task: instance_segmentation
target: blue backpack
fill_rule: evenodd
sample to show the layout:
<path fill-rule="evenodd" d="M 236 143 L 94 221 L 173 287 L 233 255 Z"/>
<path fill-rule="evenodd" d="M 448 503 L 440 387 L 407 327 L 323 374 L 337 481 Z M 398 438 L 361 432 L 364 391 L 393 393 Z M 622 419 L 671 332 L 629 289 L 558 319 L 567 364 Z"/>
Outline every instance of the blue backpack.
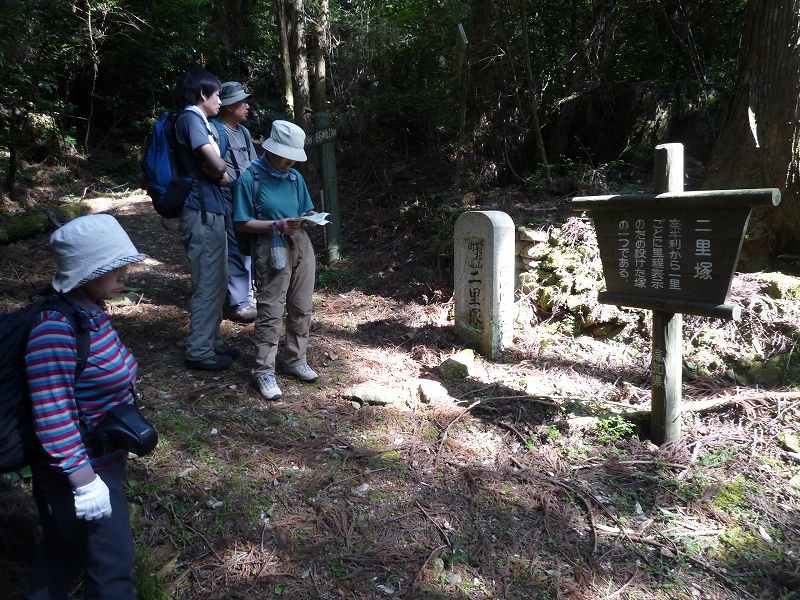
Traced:
<path fill-rule="evenodd" d="M 25 352 L 31 327 L 42 310 L 55 310 L 66 316 L 76 336 L 78 356 L 76 371 L 76 379 L 85 367 L 89 352 L 89 333 L 88 324 L 75 305 L 62 295 L 54 295 L 15 312 L 0 314 L 0 388 L 0 473 L 7 473 L 19 470 L 30 463 L 39 447 L 33 428 L 32 411 L 25 364 Z"/>
<path fill-rule="evenodd" d="M 159 117 L 154 126 L 146 148 L 142 164 L 145 188 L 157 213 L 166 218 L 175 218 L 180 216 L 185 202 L 193 187 L 193 178 L 180 176 L 177 167 L 177 144 L 175 130 L 175 123 L 179 113 L 164 112 Z"/>

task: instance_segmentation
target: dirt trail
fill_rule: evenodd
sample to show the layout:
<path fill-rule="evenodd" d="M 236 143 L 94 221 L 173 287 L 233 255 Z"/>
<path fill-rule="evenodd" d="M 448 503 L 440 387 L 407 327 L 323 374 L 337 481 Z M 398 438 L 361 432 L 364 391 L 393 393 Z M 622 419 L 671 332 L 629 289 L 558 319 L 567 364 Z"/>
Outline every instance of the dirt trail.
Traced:
<path fill-rule="evenodd" d="M 116 199 L 113 211 L 149 260 L 132 271 L 127 298 L 110 307 L 117 329 L 140 361 L 145 408 L 162 435 L 155 455 L 132 461 L 129 488 L 137 546 L 137 578 L 142 599 L 325 598 L 333 599 L 580 598 L 780 598 L 798 588 L 798 498 L 787 483 L 796 470 L 776 445 L 777 431 L 792 427 L 797 403 L 748 402 L 724 415 L 689 418 L 684 442 L 661 450 L 636 438 L 623 420 L 605 415 L 588 430 L 572 417 L 592 414 L 602 401 L 645 402 L 645 358 L 584 338 L 551 349 L 522 338 L 503 364 L 478 363 L 478 377 L 445 385 L 450 398 L 423 405 L 405 390 L 419 377 L 438 379 L 437 365 L 459 347 L 449 328 L 447 303 L 420 305 L 357 290 L 322 290 L 315 294 L 310 363 L 322 374 L 319 384 L 305 385 L 283 379 L 284 402 L 264 403 L 250 385 L 252 327 L 224 321 L 224 334 L 247 358 L 223 374 L 187 372 L 182 363 L 190 282 L 178 233 L 164 230 L 145 196 Z M 2 490 L 5 509 L 0 508 L 2 589 L 13 589 L 24 574 L 34 517 L 25 483 Z M 51 270 L 45 237 L 8 247 L 0 275 L 3 307 L 21 304 L 29 287 L 47 284 Z M 388 406 L 363 405 L 342 396 L 348 387 L 368 380 L 398 391 Z"/>

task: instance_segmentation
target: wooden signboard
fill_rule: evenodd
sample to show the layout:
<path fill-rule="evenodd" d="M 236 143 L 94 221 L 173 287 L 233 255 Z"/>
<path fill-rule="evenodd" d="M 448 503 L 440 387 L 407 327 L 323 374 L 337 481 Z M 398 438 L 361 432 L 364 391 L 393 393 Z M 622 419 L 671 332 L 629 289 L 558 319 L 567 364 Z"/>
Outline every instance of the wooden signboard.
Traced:
<path fill-rule="evenodd" d="M 651 412 L 651 437 L 657 444 L 679 440 L 681 429 L 682 313 L 738 320 L 740 308 L 726 303 L 752 208 L 759 206 L 778 206 L 782 197 L 778 189 L 726 190 L 685 192 L 683 188 L 683 146 L 679 144 L 665 144 L 655 147 L 655 194 L 576 197 L 571 201 L 574 212 L 588 212 L 594 220 L 607 290 L 597 295 L 600 303 L 653 309 L 651 372 L 652 403 Z"/>
<path fill-rule="evenodd" d="M 738 318 L 738 307 L 725 304 L 752 207 L 769 205 L 777 206 L 780 201 L 780 192 L 776 189 L 732 190 L 666 193 L 655 195 L 620 195 L 573 198 L 573 210 L 590 212 L 595 225 L 607 289 L 599 295 L 599 301 L 603 303 L 725 318 Z"/>
<path fill-rule="evenodd" d="M 337 129 L 329 127 L 328 128 L 316 131 L 312 134 L 308 135 L 305 142 L 305 147 L 320 145 L 334 141 L 337 135 Z"/>

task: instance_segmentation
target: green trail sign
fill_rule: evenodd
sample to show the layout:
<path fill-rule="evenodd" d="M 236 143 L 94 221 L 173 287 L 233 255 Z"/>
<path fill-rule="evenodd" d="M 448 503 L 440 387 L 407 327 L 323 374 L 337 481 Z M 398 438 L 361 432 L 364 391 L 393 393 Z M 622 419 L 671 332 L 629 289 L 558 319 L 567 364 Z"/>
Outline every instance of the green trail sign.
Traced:
<path fill-rule="evenodd" d="M 607 291 L 599 293 L 600 303 L 653 309 L 651 373 L 652 402 L 651 411 L 651 437 L 658 444 L 679 440 L 681 429 L 682 313 L 728 319 L 739 319 L 740 307 L 726 303 L 752 209 L 759 206 L 778 206 L 782 198 L 778 189 L 727 190 L 684 192 L 683 147 L 680 143 L 656 146 L 654 194 L 612 195 L 573 198 L 572 207 L 575 212 L 588 212 L 594 221 Z"/>
<path fill-rule="evenodd" d="M 619 195 L 573 198 L 573 208 L 577 211 L 587 211 L 592 215 L 596 230 L 607 290 L 599 295 L 599 300 L 603 303 L 725 318 L 737 318 L 738 307 L 725 304 L 752 208 L 756 206 L 778 206 L 781 193 L 776 189 L 683 192 L 652 195 Z"/>

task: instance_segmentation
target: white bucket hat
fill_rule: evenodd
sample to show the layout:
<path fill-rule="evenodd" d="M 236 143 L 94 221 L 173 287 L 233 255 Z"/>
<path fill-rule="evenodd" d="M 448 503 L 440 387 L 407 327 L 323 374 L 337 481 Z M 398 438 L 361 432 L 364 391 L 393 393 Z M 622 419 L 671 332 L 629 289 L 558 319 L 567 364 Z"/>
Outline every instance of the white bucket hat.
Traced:
<path fill-rule="evenodd" d="M 305 162 L 307 159 L 304 149 L 305 139 L 305 133 L 302 128 L 290 122 L 282 120 L 275 120 L 272 125 L 270 137 L 262 143 L 262 147 L 273 154 L 291 160 L 301 162 Z"/>
<path fill-rule="evenodd" d="M 106 214 L 96 214 L 76 218 L 56 230 L 50 237 L 50 244 L 56 255 L 57 270 L 52 282 L 53 288 L 59 292 L 66 293 L 92 280 L 126 265 L 144 260 L 146 255 L 139 253 L 122 227 L 113 216 Z"/>

